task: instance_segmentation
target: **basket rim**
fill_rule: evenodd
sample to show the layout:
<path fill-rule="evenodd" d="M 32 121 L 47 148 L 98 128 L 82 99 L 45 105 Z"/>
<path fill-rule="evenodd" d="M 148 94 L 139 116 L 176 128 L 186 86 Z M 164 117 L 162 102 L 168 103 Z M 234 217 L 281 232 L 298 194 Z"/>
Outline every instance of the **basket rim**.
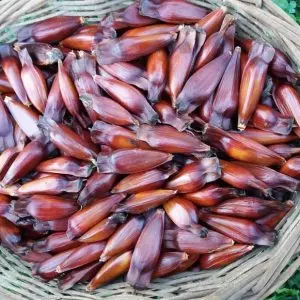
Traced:
<path fill-rule="evenodd" d="M 29 279 L 22 273 L 26 274 L 26 263 L 21 266 L 17 258 L 0 246 L 0 278 L 1 296 L 8 300 L 29 299 L 46 299 L 41 296 L 49 292 L 50 297 L 46 300 L 57 299 L 100 299 L 112 291 L 118 291 L 107 299 L 144 299 L 148 297 L 152 297 L 155 293 L 165 299 L 179 300 L 184 299 L 228 299 L 233 300 L 238 298 L 258 300 L 268 296 L 279 284 L 283 284 L 300 265 L 300 259 L 293 257 L 300 254 L 300 239 L 297 235 L 300 231 L 300 192 L 295 197 L 295 206 L 279 226 L 279 244 L 269 249 L 260 247 L 233 264 L 216 271 L 203 271 L 195 273 L 188 272 L 165 279 L 156 280 L 152 285 L 149 293 L 134 294 L 121 283 L 115 283 L 108 286 L 101 293 L 97 292 L 83 296 L 82 288 L 64 292 L 56 290 L 53 283 L 45 287 L 35 278 Z M 267 41 L 286 52 L 300 71 L 300 28 L 284 11 L 280 12 L 275 4 L 270 0 L 193 0 L 192 2 L 208 8 L 225 5 L 237 19 L 240 34 L 256 38 L 260 35 L 265 35 Z M 35 2 L 36 6 L 50 13 L 46 18 L 56 15 L 75 15 L 82 11 L 74 9 L 79 1 L 59 0 L 39 0 L 33 1 L 11 0 L 13 5 L 22 3 L 24 8 L 28 8 L 27 12 L 39 16 L 33 6 L 25 4 Z M 89 20 L 93 20 L 95 14 L 99 17 L 104 13 L 109 12 L 116 8 L 130 4 L 132 1 L 117 0 L 109 1 L 85 0 L 84 12 Z M 13 278 L 17 278 L 17 282 L 28 288 L 27 293 L 19 297 L 13 293 L 14 289 Z M 27 22 L 16 13 L 18 21 L 9 19 L 8 25 L 0 21 L 0 31 L 14 22 L 13 29 Z M 244 267 L 245 272 L 239 272 L 235 275 L 235 268 Z M 286 270 L 287 259 L 294 258 L 293 262 Z M 161 286 L 166 286 L 166 292 L 160 292 Z M 177 289 L 181 289 L 184 293 L 176 295 Z M 227 290 L 229 285 L 233 293 L 229 295 Z M 117 295 L 124 290 L 124 296 Z M 254 294 L 246 293 L 250 290 L 254 291 Z M 248 259 L 253 257 L 253 263 Z M 7 32 L 0 39 L 4 39 Z M 299 40 L 295 42 L 295 35 Z M 184 290 L 183 285 L 188 288 Z M 217 283 L 212 283 L 213 279 Z M 4 284 L 8 284 L 5 289 Z M 42 298 L 37 298 L 39 294 Z M 47 5 L 51 5 L 50 9 Z"/>

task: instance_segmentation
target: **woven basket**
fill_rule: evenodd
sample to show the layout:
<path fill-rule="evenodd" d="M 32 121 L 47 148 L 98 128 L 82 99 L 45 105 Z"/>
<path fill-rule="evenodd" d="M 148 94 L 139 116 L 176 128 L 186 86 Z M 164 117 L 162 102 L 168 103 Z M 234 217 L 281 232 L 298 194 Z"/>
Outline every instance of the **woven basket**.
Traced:
<path fill-rule="evenodd" d="M 284 283 L 297 269 L 300 265 L 300 201 L 298 195 L 295 199 L 295 206 L 287 218 L 278 225 L 278 240 L 275 246 L 271 248 L 259 247 L 247 256 L 228 266 L 218 270 L 195 272 L 187 272 L 163 279 L 155 280 L 147 291 L 135 291 L 121 280 L 90 293 L 85 292 L 85 285 L 76 285 L 73 289 L 63 292 L 58 290 L 56 282 L 45 283 L 36 278 L 32 277 L 30 267 L 8 251 L 0 246 L 0 284 L 1 290 L 0 299 L 57 300 L 65 299 L 76 300 L 99 299 L 129 300 L 134 299 L 170 299 L 174 300 L 187 299 L 244 299 L 263 299 L 272 293 Z M 196 4 L 212 9 L 218 6 L 224 5 L 228 7 L 230 12 L 237 18 L 238 34 L 255 38 L 263 38 L 274 46 L 284 51 L 292 60 L 296 69 L 300 70 L 300 26 L 270 0 L 246 0 L 242 1 L 234 0 L 211 0 L 203 1 L 193 0 Z M 58 15 L 78 15 L 86 17 L 87 21 L 94 22 L 98 20 L 105 14 L 129 5 L 132 1 L 113 0 L 109 1 L 97 0 L 0 0 L 0 42 L 14 41 L 14 33 L 20 26 Z"/>

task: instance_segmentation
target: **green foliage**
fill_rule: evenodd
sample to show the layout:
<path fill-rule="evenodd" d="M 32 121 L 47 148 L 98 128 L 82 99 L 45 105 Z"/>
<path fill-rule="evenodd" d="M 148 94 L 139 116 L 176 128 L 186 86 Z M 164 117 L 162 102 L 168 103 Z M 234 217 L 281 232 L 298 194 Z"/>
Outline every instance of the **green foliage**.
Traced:
<path fill-rule="evenodd" d="M 285 284 L 284 286 L 279 289 L 270 297 L 266 300 L 300 300 L 300 270 L 298 270 Z"/>
<path fill-rule="evenodd" d="M 294 19 L 300 24 L 300 0 L 273 0 L 273 2 L 274 2 L 285 11 Z"/>

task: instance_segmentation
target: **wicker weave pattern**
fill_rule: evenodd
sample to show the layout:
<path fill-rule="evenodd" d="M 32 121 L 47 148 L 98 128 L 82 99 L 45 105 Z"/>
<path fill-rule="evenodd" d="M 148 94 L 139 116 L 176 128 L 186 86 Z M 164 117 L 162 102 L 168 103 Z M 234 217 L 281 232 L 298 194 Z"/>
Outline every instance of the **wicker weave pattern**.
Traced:
<path fill-rule="evenodd" d="M 55 300 L 68 299 L 72 300 L 105 299 L 123 300 L 154 299 L 164 299 L 181 300 L 185 299 L 232 300 L 245 299 L 258 300 L 267 297 L 285 282 L 300 266 L 300 200 L 297 196 L 295 206 L 288 218 L 278 225 L 279 230 L 278 241 L 275 247 L 269 249 L 259 248 L 240 260 L 220 270 L 197 272 L 190 272 L 154 281 L 149 290 L 136 292 L 125 283 L 121 281 L 106 286 L 91 293 L 86 293 L 84 285 L 78 285 L 71 290 L 64 292 L 59 291 L 55 282 L 44 283 L 32 277 L 29 266 L 11 254 L 5 249 L 0 247 L 0 290 L 15 300 Z M 289 55 L 296 67 L 300 70 L 300 27 L 285 13 L 269 0 L 246 0 L 242 1 L 234 0 L 210 0 L 204 1 L 194 0 L 193 2 L 205 7 L 212 8 L 222 5 L 228 6 L 229 10 L 237 19 L 239 34 L 249 36 L 253 38 L 263 38 Z M 132 1 L 116 0 L 107 1 L 98 0 L 0 0 L 0 43 L 14 40 L 14 32 L 23 25 L 58 15 L 78 15 L 86 17 L 87 21 L 93 22 L 98 20 L 105 14 L 128 5 Z"/>
<path fill-rule="evenodd" d="M 288 15 L 284 12 L 270 0 L 208 0 L 204 1 L 196 0 L 192 0 L 192 2 L 211 9 L 217 6 L 224 5 L 228 7 L 230 12 L 237 18 L 237 23 L 239 27 L 239 34 L 257 38 L 262 37 L 273 45 L 281 49 L 289 55 L 296 67 L 300 68 L 300 26 Z M 84 16 L 88 22 L 94 22 L 99 20 L 103 15 L 129 5 L 133 1 L 115 0 L 18 0 L 1 0 L 0 7 L 0 42 L 6 42 L 14 40 L 14 33 L 20 26 L 51 17 L 59 15 L 73 15 Z"/>

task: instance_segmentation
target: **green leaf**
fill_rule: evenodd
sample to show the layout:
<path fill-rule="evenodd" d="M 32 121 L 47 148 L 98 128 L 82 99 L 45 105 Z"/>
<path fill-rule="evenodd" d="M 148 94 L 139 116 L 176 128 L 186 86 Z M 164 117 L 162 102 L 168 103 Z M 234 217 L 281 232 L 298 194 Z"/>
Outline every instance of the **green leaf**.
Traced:
<path fill-rule="evenodd" d="M 295 288 L 299 290 L 300 292 L 300 270 L 298 270 L 288 281 L 286 285 L 290 288 Z"/>
<path fill-rule="evenodd" d="M 275 3 L 287 13 L 300 24 L 300 0 L 273 0 L 274 4 Z"/>
<path fill-rule="evenodd" d="M 277 290 L 274 294 L 270 296 L 267 300 L 300 300 L 300 269 L 295 272 L 295 273 L 284 285 L 284 286 Z"/>
<path fill-rule="evenodd" d="M 287 9 L 286 8 L 288 5 L 288 1 L 286 0 L 273 0 L 273 2 L 274 2 L 280 7 L 283 9 Z"/>
<path fill-rule="evenodd" d="M 281 288 L 282 289 L 278 289 L 273 295 L 273 296 L 268 298 L 267 300 L 299 300 L 300 298 L 300 291 L 295 289 Z"/>
<path fill-rule="evenodd" d="M 295 14 L 296 10 L 295 8 L 297 7 L 290 4 L 290 6 L 288 8 L 288 13 L 291 14 Z"/>

